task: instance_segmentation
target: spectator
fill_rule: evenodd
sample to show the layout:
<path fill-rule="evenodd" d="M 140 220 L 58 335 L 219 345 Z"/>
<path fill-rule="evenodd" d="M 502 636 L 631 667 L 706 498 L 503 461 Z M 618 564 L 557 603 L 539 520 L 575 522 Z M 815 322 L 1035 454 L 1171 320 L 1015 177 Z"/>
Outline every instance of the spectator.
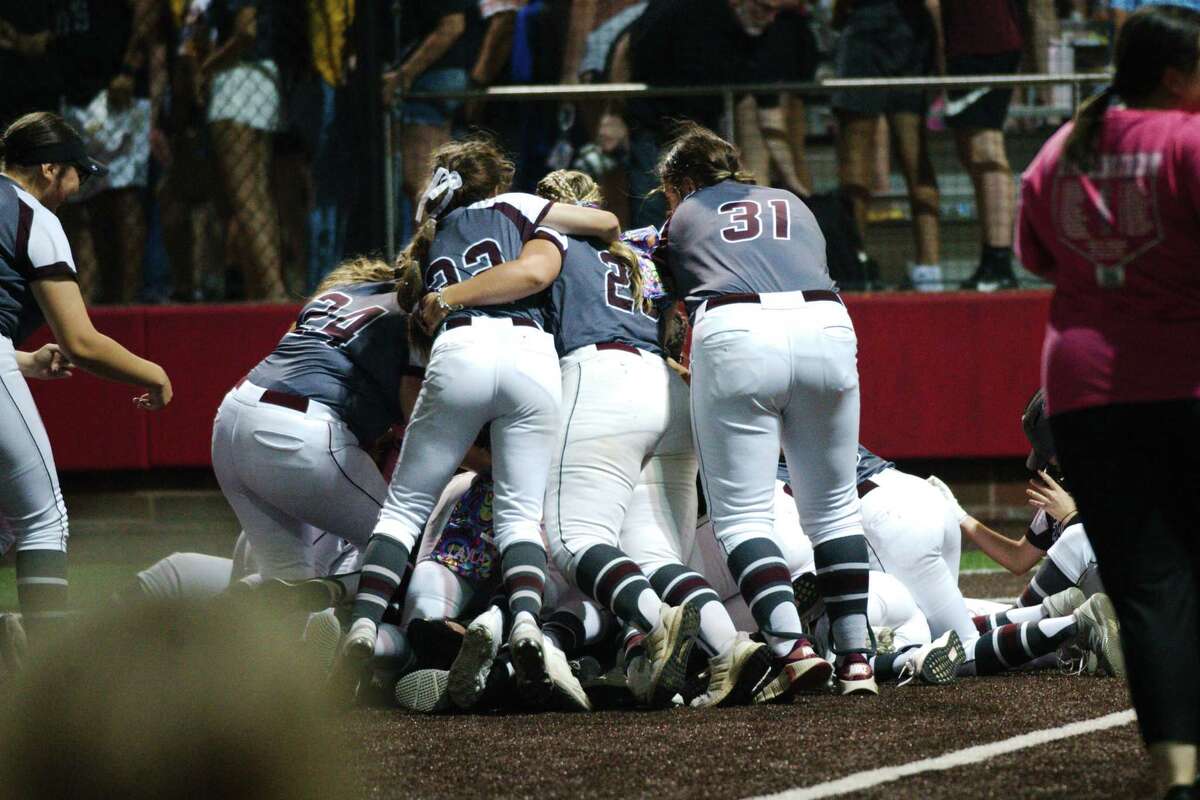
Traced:
<path fill-rule="evenodd" d="M 1115 31 L 1119 32 L 1128 16 L 1139 8 L 1152 5 L 1171 5 L 1200 10 L 1200 0 L 1109 0 L 1109 5 L 1113 13 L 1113 23 Z"/>
<path fill-rule="evenodd" d="M 223 262 L 218 248 L 219 226 L 214 200 L 218 183 L 210 167 L 213 156 L 205 118 L 199 67 L 210 51 L 210 29 L 205 12 L 208 0 L 193 0 L 189 3 L 172 3 L 163 22 L 168 101 L 158 111 L 159 125 L 165 136 L 156 147 L 156 157 L 165 171 L 156 191 L 171 275 L 171 298 L 177 301 L 192 301 L 215 298 L 220 293 L 216 267 Z"/>
<path fill-rule="evenodd" d="M 886 117 L 894 151 L 906 183 L 914 226 L 916 261 L 909 273 L 918 288 L 940 288 L 938 216 L 939 196 L 929 151 L 924 120 L 928 101 L 925 91 L 875 89 L 863 91 L 841 91 L 833 93 L 832 104 L 838 116 L 837 152 L 840 184 L 852 201 L 856 223 L 865 243 L 867 211 L 876 138 L 880 116 Z M 837 78 L 888 78 L 925 76 L 933 72 L 935 55 L 933 19 L 923 0 L 835 0 L 833 23 L 841 32 L 835 56 Z"/>
<path fill-rule="evenodd" d="M 1080 107 L 1073 124 L 1063 127 L 1046 143 L 1024 175 L 1016 244 L 1023 264 L 1055 284 L 1042 354 L 1043 385 L 1055 448 L 1093 546 L 1104 583 L 1119 619 L 1133 705 L 1157 774 L 1172 798 L 1194 798 L 1200 723 L 1200 563 L 1195 526 L 1200 510 L 1200 319 L 1200 239 L 1196 223 L 1200 199 L 1200 12 L 1176 7 L 1150 7 L 1132 13 L 1117 38 L 1114 83 Z"/>
<path fill-rule="evenodd" d="M 275 6 L 271 0 L 212 0 L 207 12 L 215 33 L 215 47 L 200 65 L 199 84 L 210 86 L 207 117 L 225 199 L 236 234 L 229 238 L 242 263 L 247 299 L 284 301 L 288 296 L 283 282 L 279 214 L 270 186 L 273 135 L 283 128 L 280 73 L 274 46 Z"/>
<path fill-rule="evenodd" d="M 305 140 L 306 149 L 311 161 L 312 201 L 308 221 L 308 253 L 305 291 L 311 293 L 327 271 L 341 261 L 346 224 L 342 211 L 349 205 L 348 184 L 344 177 L 350 170 L 347 148 L 347 94 L 345 90 L 349 76 L 352 47 L 349 36 L 355 17 L 355 0 L 307 0 L 309 48 L 311 53 L 311 66 L 292 94 L 292 126 Z"/>
<path fill-rule="evenodd" d="M 982 249 L 978 267 L 962 288 L 987 291 L 1017 287 L 1012 267 L 1012 243 L 1015 201 L 1013 175 L 1007 159 L 1003 129 L 1012 95 L 1012 88 L 989 90 L 979 89 L 949 93 L 945 117 L 947 125 L 953 132 L 959 158 L 973 182 L 982 239 Z M 940 0 L 940 29 L 943 33 L 944 53 L 939 59 L 949 75 L 1002 75 L 1016 72 L 1022 56 L 1021 22 L 1013 0 Z"/>
<path fill-rule="evenodd" d="M 659 0 L 651 3 L 629 34 L 627 54 L 619 44 L 613 67 L 614 76 L 629 74 L 633 80 L 665 86 L 712 85 L 752 81 L 768 82 L 786 77 L 770 59 L 763 57 L 766 40 L 763 35 L 771 26 L 786 0 Z M 634 224 L 638 226 L 662 224 L 666 206 L 660 195 L 651 193 L 658 181 L 653 172 L 660 146 L 671 136 L 674 121 L 688 119 L 712 129 L 722 129 L 723 103 L 721 96 L 689 96 L 638 100 L 629 104 L 630 122 L 629 132 L 610 119 L 601 122 L 615 128 L 618 141 L 628 141 L 631 162 L 630 187 L 635 203 Z M 790 151 L 781 147 L 771 154 L 790 163 Z M 768 108 L 778 108 L 778 97 L 763 100 Z M 627 59 L 627 66 L 616 59 Z"/>
<path fill-rule="evenodd" d="M 73 242 L 81 292 L 88 301 L 129 303 L 135 300 L 142 285 L 146 235 L 145 192 L 149 180 L 150 110 L 148 74 L 149 50 L 158 30 L 153 0 L 53 0 L 54 26 L 51 48 L 64 82 L 64 118 L 82 134 L 88 149 L 109 165 L 109 174 L 86 185 L 72 202 L 62 207 L 62 222 Z"/>
<path fill-rule="evenodd" d="M 469 85 L 473 88 L 486 88 L 494 83 L 509 62 L 512 51 L 518 13 L 526 4 L 526 0 L 478 0 L 477 5 L 468 16 L 468 27 L 482 29 L 482 40 L 478 49 L 479 53 L 468 75 Z M 464 109 L 464 120 L 469 123 L 480 122 L 483 112 L 483 104 L 477 101 L 469 101 Z"/>
<path fill-rule="evenodd" d="M 468 87 L 468 66 L 473 63 L 468 41 L 463 38 L 467 28 L 467 16 L 476 0 L 444 0 L 434 3 L 423 0 L 403 0 L 401 7 L 400 28 L 402 36 L 397 52 L 399 67 L 384 74 L 384 103 L 391 106 L 397 93 L 406 94 L 411 91 L 462 91 Z M 450 139 L 452 116 L 461 104 L 457 100 L 406 100 L 400 108 L 399 150 L 402 163 L 402 188 L 411 210 L 416 208 L 418 195 L 422 192 L 429 173 L 428 165 L 433 151 Z M 404 218 L 406 226 L 411 216 L 409 212 Z"/>
<path fill-rule="evenodd" d="M 18 117 L 32 111 L 57 109 L 61 87 L 56 65 L 50 57 L 49 50 L 52 36 L 53 10 L 48 3 L 25 0 L 0 0 L 0 75 L 10 77 L 0 82 L 0 127 L 5 127 Z M 10 76 L 20 76 L 19 81 Z"/>

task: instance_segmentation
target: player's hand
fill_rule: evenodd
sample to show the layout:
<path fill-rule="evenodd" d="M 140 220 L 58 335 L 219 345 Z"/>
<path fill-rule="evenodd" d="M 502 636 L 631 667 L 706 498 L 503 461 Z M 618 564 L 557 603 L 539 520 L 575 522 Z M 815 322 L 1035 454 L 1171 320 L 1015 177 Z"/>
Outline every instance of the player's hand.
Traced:
<path fill-rule="evenodd" d="M 152 388 L 146 393 L 133 399 L 135 406 L 141 410 L 152 411 L 164 409 L 171 401 L 173 396 L 173 390 L 169 379 L 164 377 L 163 383 L 158 386 Z"/>
<path fill-rule="evenodd" d="M 1026 492 L 1029 504 L 1034 507 L 1044 511 L 1050 516 L 1060 522 L 1077 512 L 1076 504 L 1071 495 L 1045 471 L 1038 471 L 1039 478 L 1030 480 Z"/>
<path fill-rule="evenodd" d="M 687 384 L 690 386 L 690 370 L 672 358 L 667 357 L 666 361 L 668 366 Z"/>
<path fill-rule="evenodd" d="M 42 380 L 48 380 L 68 378 L 72 375 L 71 369 L 74 365 L 70 361 L 66 354 L 61 350 L 57 344 L 46 344 L 31 354 L 27 369 L 24 373 L 26 377 Z"/>
<path fill-rule="evenodd" d="M 448 313 L 437 301 L 437 294 L 433 292 L 427 294 L 422 298 L 418 313 L 422 329 L 429 335 L 433 336 L 435 332 Z"/>
<path fill-rule="evenodd" d="M 960 525 L 967 519 L 969 515 L 962 507 L 950 488 L 941 479 L 932 474 L 927 480 L 929 484 L 939 491 L 951 506 L 954 511 L 957 520 Z"/>

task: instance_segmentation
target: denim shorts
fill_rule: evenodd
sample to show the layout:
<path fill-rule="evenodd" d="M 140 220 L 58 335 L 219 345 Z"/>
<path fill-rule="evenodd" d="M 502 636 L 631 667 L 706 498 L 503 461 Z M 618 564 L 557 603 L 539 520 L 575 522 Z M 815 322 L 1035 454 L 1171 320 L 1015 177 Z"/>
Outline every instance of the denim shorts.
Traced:
<path fill-rule="evenodd" d="M 407 101 L 399 106 L 399 120 L 406 124 L 418 124 L 436 126 L 448 124 L 457 110 L 463 103 L 459 100 L 444 100 L 421 99 Z M 442 91 L 461 91 L 468 88 L 467 70 L 460 68 L 438 68 L 427 70 L 414 81 L 411 91 L 433 92 Z"/>

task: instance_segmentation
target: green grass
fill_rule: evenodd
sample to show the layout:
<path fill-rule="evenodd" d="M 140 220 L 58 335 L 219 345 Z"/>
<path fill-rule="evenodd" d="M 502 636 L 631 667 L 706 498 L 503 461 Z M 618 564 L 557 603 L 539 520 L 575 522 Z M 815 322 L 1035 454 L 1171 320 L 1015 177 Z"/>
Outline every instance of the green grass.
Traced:
<path fill-rule="evenodd" d="M 143 563 L 136 566 L 114 563 L 84 561 L 70 565 L 70 592 L 72 605 L 77 608 L 96 608 L 106 603 L 112 592 L 123 585 L 136 571 L 148 565 Z M 9 564 L 0 566 L 0 611 L 14 611 L 18 606 L 14 571 Z M 1000 569 L 994 561 L 978 550 L 963 551 L 960 569 Z"/>

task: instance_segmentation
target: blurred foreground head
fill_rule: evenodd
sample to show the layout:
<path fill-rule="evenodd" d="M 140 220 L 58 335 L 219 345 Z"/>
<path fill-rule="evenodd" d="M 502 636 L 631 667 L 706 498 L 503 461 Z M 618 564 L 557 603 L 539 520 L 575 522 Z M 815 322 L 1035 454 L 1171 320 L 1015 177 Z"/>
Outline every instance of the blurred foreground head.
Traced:
<path fill-rule="evenodd" d="M 128 799 L 190 797 L 229 798 L 328 798 L 346 790 L 339 770 L 345 761 L 319 703 L 322 681 L 297 655 L 292 639 L 279 631 L 278 623 L 232 608 L 205 608 L 155 605 L 81 621 L 32 662 L 0 702 L 0 786 L 6 799 L 108 797 Z"/>

